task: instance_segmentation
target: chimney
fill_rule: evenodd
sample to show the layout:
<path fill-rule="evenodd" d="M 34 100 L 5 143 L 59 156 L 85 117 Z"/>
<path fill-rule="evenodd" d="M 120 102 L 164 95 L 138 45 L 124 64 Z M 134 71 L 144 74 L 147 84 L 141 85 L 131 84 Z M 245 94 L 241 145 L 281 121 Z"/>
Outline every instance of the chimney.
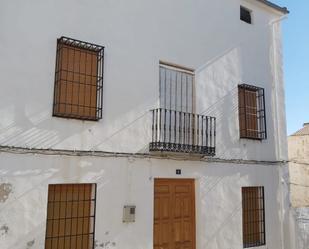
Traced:
<path fill-rule="evenodd" d="M 304 127 L 308 127 L 309 125 L 308 121 L 307 123 L 304 123 L 303 125 Z"/>

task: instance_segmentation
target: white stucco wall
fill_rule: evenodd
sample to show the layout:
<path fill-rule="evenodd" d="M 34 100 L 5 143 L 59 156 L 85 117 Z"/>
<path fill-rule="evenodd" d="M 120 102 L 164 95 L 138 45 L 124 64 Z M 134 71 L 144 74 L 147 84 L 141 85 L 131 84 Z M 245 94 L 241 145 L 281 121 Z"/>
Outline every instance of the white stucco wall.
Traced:
<path fill-rule="evenodd" d="M 242 249 L 242 225 L 241 186 L 264 186 L 265 190 L 266 236 L 266 245 L 258 249 L 277 249 L 282 248 L 281 189 L 280 165 L 268 165 L 216 163 L 193 161 L 182 161 L 158 159 L 125 157 L 127 158 L 86 157 L 1 153 L 0 158 L 1 169 L 0 174 L 1 182 L 11 186 L 6 199 L 0 201 L 0 224 L 7 230 L 1 230 L 0 239 L 0 249 L 43 249 L 45 234 L 48 184 L 55 183 L 97 183 L 96 234 L 97 248 L 101 248 L 101 244 L 110 241 L 110 245 L 103 248 L 149 249 L 153 248 L 153 178 L 195 178 L 196 197 L 197 249 L 207 248 L 218 249 Z M 136 204 L 136 222 L 131 224 L 122 224 L 122 207 L 126 204 Z M 175 175 L 176 169 L 182 169 L 182 176 Z"/>
<path fill-rule="evenodd" d="M 1 84 L 0 101 L 0 145 L 24 147 L 112 151 L 125 152 L 147 152 L 151 136 L 149 110 L 157 106 L 159 90 L 159 59 L 194 68 L 196 72 L 196 92 L 197 112 L 217 117 L 217 157 L 265 160 L 279 160 L 286 159 L 285 127 L 284 100 L 284 88 L 282 80 L 280 22 L 271 23 L 280 18 L 280 14 L 256 1 L 222 0 L 188 0 L 156 1 L 132 0 L 93 0 L 41 1 L 36 0 L 24 1 L 0 1 L 0 80 Z M 52 117 L 52 112 L 56 41 L 62 35 L 102 45 L 106 47 L 105 54 L 103 119 L 98 122 L 90 122 Z M 247 83 L 265 88 L 268 139 L 264 141 L 239 140 L 237 98 L 236 86 L 241 83 Z M 249 25 L 239 20 L 239 9 L 240 3 L 253 11 L 253 25 Z"/>
<path fill-rule="evenodd" d="M 215 116 L 217 120 L 217 157 L 223 159 L 286 160 L 286 142 L 283 75 L 281 65 L 282 56 L 279 14 L 269 8 L 250 0 L 172 0 L 168 1 L 122 0 L 44 0 L 15 1 L 0 1 L 0 145 L 33 148 L 96 150 L 116 152 L 147 152 L 151 136 L 151 119 L 149 110 L 158 106 L 159 92 L 159 59 L 196 69 L 196 108 L 198 113 Z M 0 158 L 0 249 L 42 249 L 44 243 L 46 219 L 47 189 L 49 183 L 72 183 L 93 182 L 98 184 L 96 235 L 98 249 L 104 243 L 111 242 L 107 248 L 145 249 L 152 248 L 153 204 L 153 179 L 175 177 L 175 169 L 182 169 L 182 178 L 196 178 L 197 236 L 197 249 L 242 249 L 241 187 L 259 185 L 265 186 L 266 210 L 266 246 L 259 249 L 282 249 L 283 233 L 282 229 L 283 195 L 280 166 L 264 165 L 154 159 L 88 157 L 1 153 Z M 103 103 L 103 119 L 97 122 L 81 121 L 52 117 L 56 40 L 62 35 L 105 46 L 105 55 Z M 237 86 L 241 82 L 265 88 L 268 139 L 264 141 L 239 140 Z M 122 207 L 126 204 L 137 204 L 136 224 L 122 224 Z M 239 7 L 240 3 L 253 11 L 253 26 L 239 21 Z"/>
<path fill-rule="evenodd" d="M 295 208 L 295 212 L 294 210 L 295 215 L 296 225 L 295 230 L 296 238 L 296 243 L 297 249 L 307 249 L 309 246 L 309 207 L 304 207 L 302 208 Z"/>

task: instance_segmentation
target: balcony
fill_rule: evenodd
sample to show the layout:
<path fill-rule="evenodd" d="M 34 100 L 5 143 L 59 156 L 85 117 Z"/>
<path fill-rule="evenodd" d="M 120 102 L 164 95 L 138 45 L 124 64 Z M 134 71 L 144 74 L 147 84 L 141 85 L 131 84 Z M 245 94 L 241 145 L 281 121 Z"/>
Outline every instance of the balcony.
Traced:
<path fill-rule="evenodd" d="M 182 112 L 160 108 L 151 111 L 152 113 L 152 140 L 148 149 L 152 152 L 173 152 L 186 153 L 199 154 L 207 156 L 215 156 L 216 128 L 216 118 L 207 116 L 190 113 Z"/>

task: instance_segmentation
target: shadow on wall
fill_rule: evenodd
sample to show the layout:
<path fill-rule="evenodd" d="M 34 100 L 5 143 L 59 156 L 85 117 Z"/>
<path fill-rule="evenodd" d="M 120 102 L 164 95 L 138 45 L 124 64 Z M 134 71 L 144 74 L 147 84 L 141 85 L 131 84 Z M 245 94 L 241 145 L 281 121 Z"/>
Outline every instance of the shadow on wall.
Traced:
<path fill-rule="evenodd" d="M 38 169 L 32 170 L 28 169 L 24 170 L 11 170 L 9 166 L 5 168 L 4 162 L 1 172 L 1 181 L 7 181 L 6 185 L 10 185 L 10 192 L 5 200 L 0 205 L 0 226 L 6 228 L 6 232 L 1 234 L 0 235 L 0 248 L 6 249 L 15 248 L 26 249 L 43 248 L 44 246 L 43 241 L 46 223 L 45 221 L 46 203 L 46 197 L 42 195 L 45 191 L 44 190 L 48 181 L 57 175 L 57 170 L 51 168 L 47 170 Z"/>
<path fill-rule="evenodd" d="M 238 85 L 244 83 L 244 74 L 242 66 L 242 52 L 237 48 L 233 48 L 226 51 L 226 53 L 217 57 L 197 70 L 197 93 L 204 92 L 205 96 L 201 95 L 197 95 L 197 101 L 198 113 L 206 115 L 216 117 L 216 157 L 223 159 L 245 159 L 260 160 L 262 153 L 265 160 L 273 160 L 274 156 L 274 150 L 275 146 L 261 147 L 260 143 L 268 144 L 272 143 L 273 139 L 270 135 L 267 140 L 262 141 L 254 140 L 240 139 L 239 128 L 238 92 Z M 271 113 L 271 106 L 269 101 L 266 97 L 267 105 L 266 112 Z M 268 121 L 268 130 L 271 135 L 271 125 Z M 257 83 L 245 82 L 246 84 L 261 85 Z M 270 91 L 266 92 L 270 95 Z"/>
<path fill-rule="evenodd" d="M 110 110 L 103 110 L 103 119 L 98 122 L 94 122 L 57 118 L 52 116 L 52 94 L 52 83 L 48 85 L 38 85 L 37 92 L 43 91 L 42 96 L 49 96 L 50 105 L 42 105 L 43 97 L 37 99 L 29 97 L 20 93 L 10 96 L 4 96 L 0 103 L 0 116 L 3 117 L 0 121 L 0 145 L 33 148 L 43 148 L 87 150 L 97 150 L 119 152 L 147 152 L 149 143 L 151 139 L 151 115 L 150 110 L 156 107 L 158 100 L 154 97 L 133 107 L 126 107 L 126 103 L 122 103 L 122 107 L 118 116 Z M 211 75 L 219 86 L 221 84 L 218 72 L 222 72 L 222 61 L 223 61 L 225 73 L 224 72 L 223 86 L 228 85 L 231 78 L 239 78 L 239 61 L 234 60 L 235 54 L 239 50 L 232 48 L 223 52 L 221 56 L 210 59 L 204 67 L 212 70 L 213 75 Z M 201 78 L 203 84 L 207 83 L 206 79 Z M 214 96 L 217 97 L 218 92 L 216 88 Z M 9 89 L 7 93 L 12 94 L 12 89 Z M 156 92 L 153 96 L 159 96 Z M 12 96 L 17 99 L 13 101 Z M 225 111 L 224 107 L 219 107 Z M 217 124 L 221 124 L 220 119 Z M 218 65 L 216 63 L 220 61 Z"/>
<path fill-rule="evenodd" d="M 155 105 L 153 100 L 152 103 L 147 103 L 148 108 L 142 107 L 137 107 L 133 110 L 131 110 L 114 120 L 105 120 L 106 116 L 98 122 L 93 122 L 52 117 L 49 106 L 33 113 L 28 113 L 25 106 L 20 106 L 17 104 L 5 107 L 0 109 L 0 114 L 3 118 L 0 122 L 0 145 L 31 148 L 58 149 L 94 150 L 113 151 L 144 152 L 147 147 L 151 137 L 150 111 Z"/>
<path fill-rule="evenodd" d="M 17 94 L 20 98 L 16 103 L 12 100 L 12 96 L 4 96 L 0 103 L 0 127 L 0 144 L 3 145 L 34 148 L 74 149 L 79 150 L 95 150 L 136 153 L 137 152 L 148 152 L 148 145 L 151 139 L 151 117 L 150 110 L 156 107 L 159 100 L 154 97 L 145 102 L 137 104 L 134 108 L 126 106 L 126 103 L 121 103 L 122 107 L 118 115 L 109 110 L 103 110 L 103 119 L 97 122 L 64 119 L 52 117 L 51 111 L 53 100 L 49 99 L 50 105 L 42 105 L 38 108 L 38 103 L 31 100 L 23 95 Z M 239 136 L 238 132 L 237 87 L 243 77 L 243 54 L 239 47 L 257 37 L 253 35 L 246 38 L 247 40 L 229 47 L 218 52 L 218 56 L 211 58 L 196 70 L 197 94 L 197 105 L 199 113 L 217 117 L 217 145 L 218 151 L 217 156 L 224 159 L 239 157 Z M 50 84 L 47 90 L 42 87 L 37 90 L 45 90 L 45 95 L 52 91 Z M 248 153 L 244 149 L 242 153 Z M 157 92 L 152 95 L 157 96 Z"/>
<path fill-rule="evenodd" d="M 240 49 L 236 46 L 235 46 L 228 49 L 218 56 L 214 58 L 198 68 L 196 71 L 197 77 L 197 92 L 201 92 L 205 93 L 205 96 L 201 96 L 197 95 L 197 102 L 198 112 L 205 115 L 216 117 L 216 157 L 224 159 L 228 159 L 247 158 L 247 151 L 243 150 L 240 154 L 240 146 L 238 120 L 238 85 L 241 84 L 243 76 L 242 59 Z"/>
<path fill-rule="evenodd" d="M 241 241 L 242 235 L 242 230 L 237 228 L 242 228 L 242 212 L 241 189 L 248 181 L 255 180 L 250 178 L 248 173 L 241 173 L 230 167 L 226 167 L 220 172 L 213 167 L 208 174 L 197 174 L 200 192 L 201 203 L 203 208 L 200 210 L 201 216 L 201 220 L 207 220 L 207 223 L 201 223 L 202 229 L 206 233 L 202 236 L 201 243 L 201 248 L 234 248 L 242 247 Z M 212 224 L 211 227 L 206 224 Z"/>
<path fill-rule="evenodd" d="M 309 207 L 304 207 L 302 208 L 294 208 L 294 216 L 296 220 L 296 233 L 297 247 L 298 245 L 297 249 L 305 249 L 309 248 Z"/>
<path fill-rule="evenodd" d="M 93 162 L 83 158 L 84 159 L 71 160 L 70 157 L 56 157 L 51 156 L 47 161 L 43 161 L 47 166 L 42 169 L 40 162 L 35 163 L 33 160 L 25 160 L 24 170 L 15 170 L 4 163 L 1 172 L 0 170 L 1 181 L 7 182 L 0 185 L 0 195 L 3 194 L 3 198 L 0 202 L 0 249 L 39 249 L 44 248 L 44 244 L 46 223 L 47 199 L 47 194 L 48 184 L 60 182 L 94 182 L 98 183 L 98 189 L 102 190 L 105 186 L 111 182 L 111 178 L 104 177 L 106 171 L 100 168 L 93 169 Z"/>
<path fill-rule="evenodd" d="M 50 148 L 56 145 L 61 142 L 61 139 L 65 139 L 71 135 L 80 131 L 74 124 L 70 126 L 70 132 L 61 138 L 56 130 L 52 128 L 51 120 L 50 119 L 51 115 L 50 111 L 50 107 L 43 108 L 35 112 L 30 113 L 26 110 L 26 106 L 22 106 L 18 104 L 14 104 L 0 109 L 1 116 L 5 118 L 1 121 L 0 133 L 0 145 L 19 146 L 23 146 L 31 148 Z"/>
<path fill-rule="evenodd" d="M 96 217 L 100 220 L 108 220 L 107 224 L 99 222 L 97 241 L 99 246 L 109 241 L 117 243 L 117 249 L 127 236 L 131 242 L 138 246 L 142 241 L 135 241 L 138 237 L 130 238 L 130 233 L 138 231 L 139 226 L 145 226 L 137 222 L 135 226 L 123 226 L 120 219 L 123 203 L 129 199 L 138 200 L 142 203 L 147 202 L 146 192 L 152 190 L 152 182 L 148 180 L 152 173 L 144 168 L 151 161 L 157 164 L 162 160 L 142 159 L 136 159 L 132 162 L 132 158 L 106 159 L 91 157 L 47 156 L 23 156 L 24 160 L 23 170 L 15 169 L 10 165 L 17 161 L 16 155 L 11 155 L 9 161 L 2 163 L 3 167 L 0 172 L 1 180 L 13 186 L 7 189 L 11 191 L 5 202 L 0 203 L 0 249 L 24 249 L 27 243 L 36 240 L 32 249 L 39 249 L 43 248 L 45 233 L 47 202 L 47 187 L 49 183 L 78 182 L 97 182 L 98 198 L 98 210 L 108 210 L 112 207 L 113 212 L 99 212 Z M 267 182 L 267 186 L 277 186 L 278 183 L 270 182 L 276 169 L 264 171 L 257 167 L 248 165 L 241 165 L 234 167 L 228 164 L 211 164 L 205 167 L 204 163 L 192 162 L 188 166 L 192 167 L 192 174 L 199 186 L 197 189 L 200 202 L 197 208 L 201 216 L 199 220 L 202 230 L 206 232 L 202 237 L 202 248 L 214 248 L 215 243 L 225 243 L 219 248 L 229 248 L 230 244 L 236 248 L 240 247 L 241 229 L 234 230 L 241 227 L 241 187 L 249 185 L 260 185 Z M 275 205 L 278 188 L 267 188 L 269 206 Z M 151 223 L 148 212 L 144 212 L 142 217 L 146 220 L 146 224 Z M 277 208 L 273 208 L 268 215 L 272 216 L 279 215 Z M 142 239 L 144 246 L 148 241 L 148 237 Z M 110 198 L 110 193 L 119 198 Z M 110 235 L 103 235 L 107 231 L 111 231 Z M 187 165 L 187 162 L 181 162 L 181 165 Z M 165 161 L 166 166 L 171 161 Z M 103 201 L 107 197 L 109 201 Z M 126 170 L 124 165 L 128 165 Z"/>
<path fill-rule="evenodd" d="M 213 105 L 209 108 L 203 112 L 207 115 L 216 117 L 216 134 L 217 132 L 216 146 L 217 150 L 216 157 L 224 159 L 235 158 L 239 158 L 240 154 L 235 145 L 239 146 L 239 131 L 237 127 L 238 125 L 238 89 L 239 88 L 235 87 L 223 97 Z"/>
<path fill-rule="evenodd" d="M 98 199 L 97 207 L 101 210 L 102 206 L 106 210 L 113 210 L 113 212 L 98 212 L 96 216 L 99 221 L 106 214 L 111 218 L 112 222 L 107 223 L 99 222 L 99 226 L 96 243 L 97 248 L 119 248 L 116 243 L 124 237 L 130 236 L 130 229 L 126 226 L 119 226 L 119 216 L 118 207 L 122 212 L 121 207 L 124 200 L 122 196 L 127 193 L 131 180 L 124 168 L 119 172 L 114 160 L 98 158 L 61 156 L 21 155 L 25 162 L 23 169 L 13 169 L 17 167 L 10 167 L 11 164 L 18 160 L 15 155 L 9 155 L 9 163 L 4 160 L 2 164 L 3 166 L 0 172 L 0 180 L 8 182 L 3 189 L 10 191 L 5 201 L 0 204 L 0 249 L 39 249 L 44 248 L 46 222 L 47 200 L 47 192 L 48 184 L 53 183 L 74 182 L 72 183 L 86 182 L 97 183 Z M 132 162 L 130 157 L 126 159 L 118 159 L 119 165 L 124 160 L 130 166 Z M 112 198 L 107 203 L 104 198 L 109 198 L 111 192 L 120 198 Z M 115 181 L 116 176 L 121 179 L 128 178 L 124 186 L 122 181 Z M 109 234 L 105 231 L 112 231 L 116 230 L 116 234 Z M 113 222 L 114 216 L 117 217 L 117 221 Z M 137 245 L 142 242 L 134 241 Z M 149 181 L 148 176 L 144 180 Z M 128 170 L 131 171 L 131 165 Z M 104 201 L 101 201 L 102 196 Z"/>
<path fill-rule="evenodd" d="M 196 173 L 197 183 L 199 186 L 199 191 L 198 195 L 201 201 L 201 205 L 197 207 L 201 216 L 198 219 L 204 235 L 200 236 L 201 240 L 200 248 L 242 248 L 242 202 L 241 189 L 245 186 L 265 186 L 265 201 L 268 205 L 265 205 L 267 233 L 271 236 L 275 235 L 277 231 L 273 231 L 272 227 L 280 227 L 281 213 L 280 207 L 282 203 L 280 196 L 279 178 L 274 182 L 273 176 L 278 170 L 274 168 L 271 172 L 267 169 L 261 170 L 255 166 L 245 165 L 239 165 L 239 167 L 232 167 L 229 165 L 220 165 L 220 169 L 216 164 L 208 167 L 207 174 L 200 173 Z M 270 247 L 274 246 L 276 239 L 267 241 Z M 280 232 L 277 233 L 280 239 Z"/>

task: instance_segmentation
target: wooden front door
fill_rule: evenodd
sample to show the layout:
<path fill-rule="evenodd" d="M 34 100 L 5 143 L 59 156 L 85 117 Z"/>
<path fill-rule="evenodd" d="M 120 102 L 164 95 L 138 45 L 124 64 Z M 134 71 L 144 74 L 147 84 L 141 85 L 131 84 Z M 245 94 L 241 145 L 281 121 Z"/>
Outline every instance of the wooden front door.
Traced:
<path fill-rule="evenodd" d="M 155 179 L 154 188 L 154 249 L 195 249 L 195 196 L 194 179 Z"/>

